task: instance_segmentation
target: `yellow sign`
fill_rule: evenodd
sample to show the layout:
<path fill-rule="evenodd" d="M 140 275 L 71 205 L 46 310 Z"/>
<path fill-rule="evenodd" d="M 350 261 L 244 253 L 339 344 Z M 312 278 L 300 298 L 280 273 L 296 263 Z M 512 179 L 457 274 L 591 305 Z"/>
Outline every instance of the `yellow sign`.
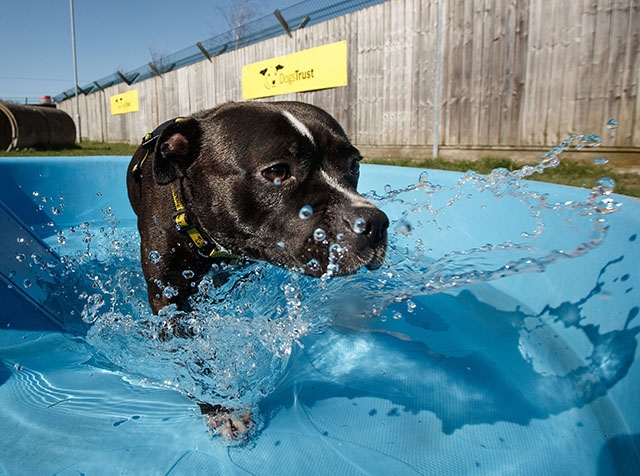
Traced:
<path fill-rule="evenodd" d="M 114 95 L 110 97 L 110 107 L 111 115 L 123 114 L 139 111 L 138 93 L 137 89 L 125 93 Z"/>
<path fill-rule="evenodd" d="M 301 51 L 296 53 L 250 64 L 243 67 L 242 72 L 242 83 L 243 99 L 254 99 L 290 93 L 338 87 L 347 85 L 347 41 L 334 43 Z"/>

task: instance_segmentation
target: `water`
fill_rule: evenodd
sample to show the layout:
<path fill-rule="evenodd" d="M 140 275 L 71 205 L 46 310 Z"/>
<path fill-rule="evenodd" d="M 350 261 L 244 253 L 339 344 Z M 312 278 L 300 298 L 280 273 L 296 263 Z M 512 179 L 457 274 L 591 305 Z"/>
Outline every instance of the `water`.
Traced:
<path fill-rule="evenodd" d="M 72 312 L 90 325 L 85 338 L 102 360 L 141 382 L 173 388 L 199 401 L 222 404 L 231 408 L 252 407 L 275 389 L 286 370 L 290 356 L 303 337 L 326 326 L 342 316 L 378 317 L 392 304 L 403 303 L 409 316 L 413 312 L 415 296 L 441 292 L 447 289 L 528 272 L 541 272 L 554 263 L 582 255 L 601 244 L 608 230 L 607 215 L 620 207 L 611 196 L 614 185 L 608 178 L 598 182 L 584 201 L 554 202 L 547 196 L 533 191 L 522 179 L 558 165 L 560 154 L 572 147 L 596 146 L 601 141 L 595 136 L 574 136 L 542 157 L 539 164 L 511 172 L 500 168 L 485 176 L 469 172 L 450 188 L 431 183 L 426 172 L 419 175 L 415 184 L 396 190 L 386 185 L 382 196 L 373 191 L 366 196 L 384 210 L 393 209 L 390 240 L 387 263 L 376 272 L 362 271 L 348 278 L 331 279 L 331 271 L 319 281 L 262 263 L 244 263 L 231 267 L 234 278 L 217 289 L 211 276 L 201 282 L 192 300 L 195 311 L 184 313 L 170 307 L 154 317 L 147 305 L 134 230 L 121 226 L 108 208 L 104 212 L 103 224 L 94 225 L 87 223 L 56 232 L 60 252 L 65 254 L 62 275 L 73 286 L 51 291 L 50 298 L 57 307 L 71 300 L 84 305 Z M 468 239 L 460 243 L 458 218 L 460 209 L 471 204 L 478 229 L 465 228 Z M 343 250 L 338 243 L 327 243 L 324 229 L 314 230 L 314 238 L 331 248 L 330 258 L 337 269 Z M 509 236 L 499 224 L 506 219 L 518 223 Z M 430 242 L 451 243 L 451 248 L 434 251 Z M 355 232 L 366 229 L 366 221 L 360 218 L 352 224 Z M 313 212 L 308 206 L 299 211 L 302 221 Z M 162 293 L 170 297 L 177 291 L 167 286 Z M 159 259 L 158 252 L 150 251 L 149 259 Z M 396 311 L 393 318 L 398 319 L 403 315 Z"/>
<path fill-rule="evenodd" d="M 423 474 L 451 466 L 433 449 L 444 440 L 460 454 L 475 453 L 464 441 L 482 441 L 494 460 L 490 463 L 479 454 L 456 463 L 460 471 L 492 470 L 504 455 L 504 464 L 514 464 L 512 448 L 528 448 L 529 430 L 540 446 L 547 431 L 574 440 L 576 432 L 616 435 L 626 426 L 615 409 L 602 398 L 629 374 L 637 348 L 639 306 L 625 303 L 607 325 L 600 321 L 603 299 L 633 304 L 634 278 L 622 254 L 603 261 L 579 296 L 566 291 L 572 283 L 553 283 L 550 294 L 573 295 L 572 299 L 550 299 L 525 283 L 529 272 L 553 275 L 555 267 L 597 251 L 608 239 L 612 219 L 621 209 L 611 179 L 603 178 L 578 199 L 557 198 L 522 179 L 557 165 L 564 150 L 599 145 L 596 136 L 574 136 L 542 157 L 539 164 L 511 172 L 499 168 L 485 177 L 471 172 L 447 186 L 419 171 L 409 186 L 385 186 L 365 194 L 391 216 L 389 252 L 383 268 L 333 280 L 331 271 L 320 280 L 261 263 L 242 263 L 213 270 L 192 298 L 195 311 L 185 313 L 169 307 L 155 317 L 148 308 L 134 223 L 121 221 L 108 206 L 101 211 L 102 219 L 55 228 L 49 243 L 62 260 L 43 254 L 16 253 L 15 261 L 39 269 L 38 286 L 46 290 L 48 309 L 58 310 L 66 330 L 79 338 L 69 341 L 55 335 L 11 347 L 8 357 L 21 396 L 33 413 L 49 419 L 43 407 L 73 420 L 90 413 L 112 430 L 96 430 L 103 440 L 135 430 L 164 435 L 174 427 L 202 446 L 195 400 L 253 411 L 257 424 L 249 448 L 266 448 L 273 458 L 293 464 L 288 447 L 318 460 L 322 469 L 345 475 L 347 462 L 374 472 L 380 463 L 397 471 Z M 174 473 L 181 475 L 204 465 L 212 469 L 229 457 L 236 468 L 261 472 L 251 455 L 235 447 L 224 457 L 208 446 L 207 455 L 218 454 L 217 462 L 193 448 L 172 455 Z M 334 272 L 347 249 L 327 241 L 320 228 L 313 235 L 333 251 L 329 254 Z M 505 277 L 523 279 L 523 295 L 501 295 L 498 287 Z M 587 460 L 600 451 L 602 439 L 585 438 L 579 458 Z M 517 463 L 539 468 L 574 468 L 559 459 L 542 460 Z M 57 372 L 48 359 L 60 348 L 62 368 L 77 369 L 78 379 Z M 234 278 L 221 287 L 213 287 L 213 274 L 232 268 Z M 65 215 L 65 198 L 40 196 L 44 200 Z M 603 417 L 578 410 L 598 404 Z M 355 422 L 367 420 L 373 429 L 358 432 Z M 620 238 L 629 247 L 638 242 L 632 233 Z M 342 454 L 341 464 L 322 453 Z M 300 211 L 301 221 L 313 213 L 310 207 Z M 366 223 L 355 220 L 353 230 L 366 229 Z M 300 426 L 297 434 L 285 426 L 293 422 Z M 358 460 L 357 451 L 348 448 L 372 452 Z M 571 335 L 571 346 L 557 335 Z M 418 456 L 431 447 L 428 460 Z M 555 455 L 556 439 L 547 452 Z M 294 465 L 304 472 L 299 456 Z"/>

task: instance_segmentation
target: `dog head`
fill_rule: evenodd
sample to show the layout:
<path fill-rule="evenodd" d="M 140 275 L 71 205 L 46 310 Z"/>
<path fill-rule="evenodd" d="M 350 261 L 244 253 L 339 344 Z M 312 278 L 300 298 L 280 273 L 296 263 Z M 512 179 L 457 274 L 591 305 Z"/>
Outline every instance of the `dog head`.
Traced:
<path fill-rule="evenodd" d="M 189 215 L 203 235 L 233 253 L 317 276 L 327 273 L 338 275 L 349 274 L 364 266 L 373 270 L 382 264 L 386 248 L 388 220 L 385 214 L 356 192 L 361 157 L 357 149 L 350 143 L 341 127 L 329 114 L 311 105 L 295 102 L 272 103 L 232 103 L 192 116 L 168 126 L 159 137 L 154 151 L 153 174 L 156 184 L 165 185 L 179 181 Z"/>
<path fill-rule="evenodd" d="M 264 85 L 266 89 L 270 89 L 276 86 L 276 77 L 279 71 L 285 67 L 279 64 L 274 67 L 272 72 L 271 68 L 265 68 L 259 72 L 264 78 Z"/>

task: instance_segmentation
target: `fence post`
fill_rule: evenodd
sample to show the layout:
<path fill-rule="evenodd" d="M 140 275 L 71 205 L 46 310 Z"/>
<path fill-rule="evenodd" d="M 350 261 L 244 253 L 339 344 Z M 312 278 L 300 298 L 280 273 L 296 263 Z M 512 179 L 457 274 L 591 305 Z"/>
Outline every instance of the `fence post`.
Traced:
<path fill-rule="evenodd" d="M 433 130 L 433 146 L 432 157 L 437 159 L 439 151 L 439 134 L 441 107 L 441 88 L 442 66 L 442 34 L 443 12 L 443 1 L 439 0 L 438 3 L 437 15 L 436 46 L 436 65 L 434 87 L 434 107 Z"/>

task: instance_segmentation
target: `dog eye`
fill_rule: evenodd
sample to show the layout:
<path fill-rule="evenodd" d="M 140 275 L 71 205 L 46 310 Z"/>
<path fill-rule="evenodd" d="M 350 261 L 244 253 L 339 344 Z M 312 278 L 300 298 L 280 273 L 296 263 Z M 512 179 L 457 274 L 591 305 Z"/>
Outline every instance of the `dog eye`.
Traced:
<path fill-rule="evenodd" d="M 271 182 L 278 184 L 290 178 L 291 174 L 289 167 L 285 164 L 276 164 L 262 171 L 263 177 Z"/>

